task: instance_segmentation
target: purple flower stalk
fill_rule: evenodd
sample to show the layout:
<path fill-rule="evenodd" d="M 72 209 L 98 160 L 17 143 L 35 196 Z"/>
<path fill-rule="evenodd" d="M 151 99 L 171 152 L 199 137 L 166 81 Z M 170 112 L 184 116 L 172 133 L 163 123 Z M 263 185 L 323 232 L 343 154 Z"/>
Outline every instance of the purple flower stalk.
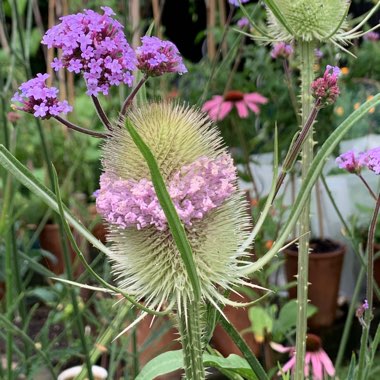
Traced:
<path fill-rule="evenodd" d="M 14 108 L 32 114 L 36 117 L 43 119 L 47 119 L 53 116 L 56 116 L 62 113 L 65 114 L 72 111 L 72 108 L 66 100 L 60 102 L 57 97 L 59 90 L 54 87 L 47 87 L 45 82 L 49 75 L 39 73 L 36 77 L 22 84 L 11 100 L 21 103 L 23 107 L 15 106 L 14 104 Z"/>
<path fill-rule="evenodd" d="M 283 58 L 289 58 L 290 55 L 292 55 L 294 50 L 292 46 L 283 42 L 279 42 L 274 45 L 272 50 L 271 53 L 271 57 L 275 59 L 282 57 Z"/>
<path fill-rule="evenodd" d="M 110 7 L 101 7 L 105 14 L 101 15 L 91 10 L 86 10 L 82 13 L 61 17 L 61 23 L 48 30 L 43 38 L 42 43 L 51 48 L 62 49 L 62 57 L 54 59 L 51 66 L 57 71 L 63 67 L 77 74 L 82 73 L 86 81 L 87 87 L 87 94 L 96 96 L 100 93 L 107 95 L 111 86 L 117 86 L 123 83 L 131 87 L 133 82 L 132 72 L 136 69 L 136 57 L 134 51 L 129 45 L 124 35 L 122 25 L 111 17 L 115 14 Z"/>
<path fill-rule="evenodd" d="M 320 101 L 321 105 L 329 105 L 335 103 L 336 100 L 340 93 L 338 83 L 338 79 L 341 73 L 339 67 L 327 65 L 323 77 L 318 78 L 314 80 L 311 86 L 312 88 L 312 95 Z"/>
<path fill-rule="evenodd" d="M 240 18 L 237 22 L 237 26 L 241 29 L 244 29 L 248 27 L 249 27 L 250 23 L 248 19 L 249 18 L 244 17 Z"/>
<path fill-rule="evenodd" d="M 145 36 L 141 38 L 142 45 L 136 49 L 136 53 L 138 62 L 137 67 L 148 76 L 159 76 L 168 73 L 176 72 L 180 74 L 186 73 L 187 71 L 179 52 L 176 46 L 171 42 L 158 39 L 160 38 Z"/>
<path fill-rule="evenodd" d="M 338 163 L 339 168 L 344 169 L 351 173 L 360 173 L 361 170 L 363 165 L 362 156 L 362 154 L 357 155 L 353 150 L 351 150 L 341 154 L 336 160 L 337 165 Z"/>
<path fill-rule="evenodd" d="M 172 176 L 169 182 L 168 190 L 180 218 L 186 226 L 191 226 L 194 221 L 202 219 L 205 215 L 222 204 L 235 190 L 236 172 L 231 157 L 227 155 L 222 155 L 215 159 L 210 159 L 206 157 L 202 157 L 190 164 L 184 166 Z M 156 195 L 152 182 L 146 179 L 138 181 L 120 179 L 110 172 L 104 172 L 100 180 L 100 190 L 94 193 L 98 212 L 110 223 L 125 228 L 135 228 L 140 229 L 153 226 L 161 232 L 167 229 L 167 221 Z"/>

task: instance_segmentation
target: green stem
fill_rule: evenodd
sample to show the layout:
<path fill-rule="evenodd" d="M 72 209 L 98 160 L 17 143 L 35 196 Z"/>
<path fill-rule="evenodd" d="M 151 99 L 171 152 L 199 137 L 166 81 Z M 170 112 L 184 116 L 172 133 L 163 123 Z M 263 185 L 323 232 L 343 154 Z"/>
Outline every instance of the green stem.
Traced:
<path fill-rule="evenodd" d="M 177 317 L 182 346 L 184 361 L 185 379 L 190 380 L 200 380 L 205 379 L 205 373 L 203 364 L 200 319 L 200 302 L 194 301 L 185 301 L 182 305 L 178 305 L 179 312 Z"/>
<path fill-rule="evenodd" d="M 364 379 L 365 368 L 366 366 L 365 360 L 367 355 L 368 349 L 368 341 L 371 321 L 373 318 L 373 284 L 374 280 L 373 275 L 374 253 L 374 242 L 376 226 L 379 212 L 380 208 L 380 195 L 379 193 L 376 203 L 368 233 L 367 248 L 367 279 L 366 286 L 367 288 L 366 293 L 368 304 L 368 308 L 365 313 L 365 323 L 363 326 L 363 330 L 361 340 L 361 344 L 359 356 L 358 371 L 358 380 Z"/>
<path fill-rule="evenodd" d="M 310 200 L 308 200 L 300 216 L 300 236 L 298 252 L 297 301 L 298 308 L 297 313 L 296 354 L 295 380 L 302 380 L 304 377 L 304 364 L 306 348 L 307 316 L 308 290 L 308 266 L 310 219 Z M 301 64 L 301 108 L 302 125 L 305 125 L 313 107 L 313 99 L 311 93 L 311 84 L 313 80 L 314 50 L 314 45 L 310 42 L 301 41 L 299 45 Z M 313 159 L 313 128 L 311 126 L 303 145 L 302 154 L 302 181 L 305 181 Z"/>

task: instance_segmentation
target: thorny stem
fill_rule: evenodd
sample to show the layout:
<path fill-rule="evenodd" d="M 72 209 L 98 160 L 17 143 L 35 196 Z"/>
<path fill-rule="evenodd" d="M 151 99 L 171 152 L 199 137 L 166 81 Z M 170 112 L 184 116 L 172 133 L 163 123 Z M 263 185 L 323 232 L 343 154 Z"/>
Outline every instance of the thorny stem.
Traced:
<path fill-rule="evenodd" d="M 121 122 L 133 100 L 139 90 L 146 81 L 147 81 L 148 77 L 145 73 L 144 75 L 139 82 L 135 87 L 130 94 L 125 100 L 123 104 L 120 112 L 119 123 Z"/>
<path fill-rule="evenodd" d="M 364 379 L 365 361 L 367 350 L 370 327 L 371 321 L 373 317 L 373 285 L 374 279 L 373 280 L 374 251 L 374 243 L 376 226 L 379 212 L 380 208 L 380 193 L 377 198 L 375 207 L 371 221 L 368 233 L 367 248 L 367 268 L 366 295 L 368 304 L 368 308 L 365 313 L 365 323 L 363 326 L 363 331 L 362 335 L 360 351 L 359 355 L 358 374 L 358 380 Z"/>
<path fill-rule="evenodd" d="M 292 167 L 296 159 L 300 152 L 304 142 L 309 135 L 309 132 L 312 128 L 312 126 L 317 116 L 320 109 L 320 101 L 321 100 L 317 99 L 301 131 L 295 141 L 290 148 L 289 152 L 285 158 L 282 168 L 281 173 L 277 181 L 275 194 L 275 198 L 285 178 L 287 173 Z"/>
<path fill-rule="evenodd" d="M 76 125 L 72 123 L 67 120 L 62 118 L 59 116 L 52 117 L 67 127 L 76 131 L 92 136 L 98 138 L 106 138 L 110 135 L 100 132 L 98 132 L 87 129 Z"/>
<path fill-rule="evenodd" d="M 375 201 L 377 201 L 378 198 L 371 188 L 368 183 L 360 173 L 358 174 L 357 175 L 364 184 L 365 186 L 368 190 L 370 194 Z"/>
<path fill-rule="evenodd" d="M 295 380 L 300 380 L 304 379 L 304 372 L 306 345 L 307 319 L 308 287 L 308 270 L 309 248 L 310 214 L 310 199 L 306 204 L 300 216 L 300 235 L 298 252 L 297 291 L 297 315 L 296 324 L 297 328 L 296 333 L 296 357 Z M 313 99 L 311 93 L 311 84 L 313 80 L 314 50 L 314 45 L 309 42 L 301 41 L 299 45 L 301 62 L 301 89 L 302 125 L 306 125 L 308 120 L 308 115 L 313 114 Z M 302 181 L 304 181 L 309 172 L 313 156 L 313 130 L 311 121 L 309 130 L 306 134 L 302 152 Z"/>
<path fill-rule="evenodd" d="M 205 379 L 205 373 L 203 363 L 203 357 L 201 336 L 200 317 L 200 301 L 187 301 L 182 305 L 178 305 L 179 312 L 177 317 L 178 319 L 178 325 L 181 338 L 184 361 L 185 377 L 186 380 L 201 380 Z"/>
<path fill-rule="evenodd" d="M 113 130 L 110 120 L 108 118 L 97 97 L 93 95 L 91 95 L 92 100 L 93 102 L 98 116 L 101 121 L 106 128 L 111 131 Z"/>

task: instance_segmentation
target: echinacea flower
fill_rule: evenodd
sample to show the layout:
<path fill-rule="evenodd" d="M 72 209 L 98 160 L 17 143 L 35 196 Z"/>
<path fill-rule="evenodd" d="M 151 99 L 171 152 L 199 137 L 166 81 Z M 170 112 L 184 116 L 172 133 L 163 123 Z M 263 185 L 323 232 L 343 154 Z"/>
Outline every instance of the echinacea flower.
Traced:
<path fill-rule="evenodd" d="M 246 238 L 249 224 L 242 195 L 237 190 L 237 175 L 231 158 L 223 146 L 219 132 L 206 115 L 195 109 L 166 102 L 133 107 L 126 115 L 128 122 L 134 126 L 155 157 L 173 203 L 182 222 L 193 251 L 193 257 L 200 282 L 202 299 L 214 304 L 231 302 L 223 296 L 224 290 L 236 285 L 245 283 L 242 273 L 244 253 L 239 249 Z M 107 240 L 110 244 L 110 257 L 119 286 L 138 300 L 142 300 L 152 308 L 158 308 L 164 303 L 181 305 L 193 299 L 192 287 L 182 259 L 167 225 L 167 220 L 159 203 L 152 182 L 149 168 L 126 128 L 114 128 L 103 147 L 103 172 L 99 191 L 95 192 L 97 209 L 107 224 L 109 232 Z"/>
<path fill-rule="evenodd" d="M 339 168 L 344 169 L 351 173 L 360 173 L 361 170 L 363 165 L 363 162 L 361 158 L 363 154 L 357 154 L 352 150 L 351 150 L 342 154 L 338 157 L 336 159 L 336 163 L 338 164 Z"/>
<path fill-rule="evenodd" d="M 313 334 L 307 334 L 304 374 L 307 379 L 312 374 L 311 378 L 314 380 L 325 380 L 329 376 L 335 376 L 335 369 L 330 359 L 327 354 L 322 348 L 322 343 L 320 338 Z M 276 351 L 282 353 L 288 353 L 291 357 L 289 361 L 283 366 L 279 373 L 279 375 L 286 373 L 289 371 L 294 372 L 296 361 L 296 356 L 295 347 L 286 347 L 277 343 L 271 342 L 270 345 Z"/>
<path fill-rule="evenodd" d="M 240 118 L 247 118 L 249 114 L 249 109 L 253 111 L 257 115 L 260 111 L 259 105 L 268 103 L 268 99 L 260 94 L 256 92 L 250 93 L 244 93 L 240 91 L 233 91 L 229 91 L 223 96 L 219 95 L 215 95 L 212 99 L 204 103 L 202 110 L 208 113 L 212 120 L 223 120 L 231 111 L 235 106 Z"/>
<path fill-rule="evenodd" d="M 104 12 L 103 16 L 91 10 L 84 10 L 84 12 L 60 17 L 61 23 L 48 30 L 41 41 L 50 48 L 62 49 L 62 56 L 54 59 L 51 65 L 55 71 L 64 68 L 71 72 L 83 74 L 87 87 L 87 94 L 96 96 L 100 93 L 107 95 L 111 86 L 117 86 L 123 83 L 131 87 L 133 83 L 133 77 L 132 73 L 136 68 L 136 57 L 134 51 L 129 45 L 123 33 L 123 26 L 110 16 L 116 15 L 110 7 L 100 7 Z"/>
<path fill-rule="evenodd" d="M 32 114 L 38 118 L 45 119 L 56 116 L 62 113 L 65 114 L 72 111 L 72 108 L 66 100 L 62 101 L 59 101 L 57 96 L 59 91 L 54 87 L 47 87 L 45 82 L 49 75 L 39 73 L 36 77 L 22 84 L 11 100 L 22 104 L 22 106 L 13 105 L 13 108 L 19 110 Z"/>
<path fill-rule="evenodd" d="M 280 42 L 276 43 L 271 51 L 271 57 L 275 59 L 279 58 L 280 57 L 285 58 L 289 58 L 291 54 L 292 55 L 294 51 L 293 47 L 289 44 L 287 44 L 284 42 Z"/>
<path fill-rule="evenodd" d="M 318 78 L 312 82 L 311 88 L 313 97 L 319 100 L 321 106 L 329 105 L 334 103 L 340 94 L 340 90 L 338 84 L 338 79 L 341 73 L 339 67 L 335 66 L 327 65 L 323 77 Z"/>
<path fill-rule="evenodd" d="M 145 36 L 141 38 L 142 45 L 136 48 L 136 52 L 138 63 L 137 65 L 140 70 L 150 76 L 159 76 L 165 73 L 171 73 L 176 72 L 180 74 L 186 73 L 187 71 L 179 52 L 176 46 L 171 41 L 164 41 L 156 37 Z"/>

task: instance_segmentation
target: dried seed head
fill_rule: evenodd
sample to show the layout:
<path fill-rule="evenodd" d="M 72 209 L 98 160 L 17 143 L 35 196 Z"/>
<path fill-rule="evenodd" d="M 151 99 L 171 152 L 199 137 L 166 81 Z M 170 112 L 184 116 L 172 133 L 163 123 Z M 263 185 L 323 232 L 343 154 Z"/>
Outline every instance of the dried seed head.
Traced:
<path fill-rule="evenodd" d="M 203 298 L 223 302 L 222 291 L 241 282 L 239 260 L 243 254 L 237 253 L 240 246 L 247 236 L 249 224 L 243 199 L 236 188 L 236 173 L 233 167 L 231 176 L 230 158 L 222 143 L 219 133 L 205 114 L 193 108 L 169 103 L 156 103 L 133 109 L 127 116 L 155 156 L 171 196 L 184 225 L 194 256 Z M 98 211 L 104 215 L 109 223 L 109 234 L 108 239 L 111 243 L 111 258 L 119 286 L 139 299 L 143 299 L 153 308 L 165 302 L 178 302 L 183 298 L 192 299 L 192 288 L 180 255 L 169 231 L 162 222 L 153 197 L 149 183 L 151 179 L 147 164 L 135 145 L 126 129 L 115 128 L 112 137 L 105 142 L 103 149 L 103 167 L 107 176 L 106 183 L 97 194 Z M 125 215 L 123 201 L 136 189 L 142 184 L 150 201 L 135 202 L 130 211 L 137 214 L 137 218 L 117 219 L 116 213 Z M 109 184 L 113 179 L 120 182 L 116 198 L 112 198 L 115 186 Z M 182 217 L 183 205 L 191 207 L 191 212 Z M 192 175 L 203 181 L 202 186 L 192 182 Z M 111 190 L 111 201 L 101 195 Z M 178 199 L 178 191 L 186 194 L 185 199 Z M 199 205 L 203 208 L 201 213 L 194 212 Z M 151 224 L 146 212 L 152 212 Z M 139 219 L 141 211 L 146 219 Z"/>

